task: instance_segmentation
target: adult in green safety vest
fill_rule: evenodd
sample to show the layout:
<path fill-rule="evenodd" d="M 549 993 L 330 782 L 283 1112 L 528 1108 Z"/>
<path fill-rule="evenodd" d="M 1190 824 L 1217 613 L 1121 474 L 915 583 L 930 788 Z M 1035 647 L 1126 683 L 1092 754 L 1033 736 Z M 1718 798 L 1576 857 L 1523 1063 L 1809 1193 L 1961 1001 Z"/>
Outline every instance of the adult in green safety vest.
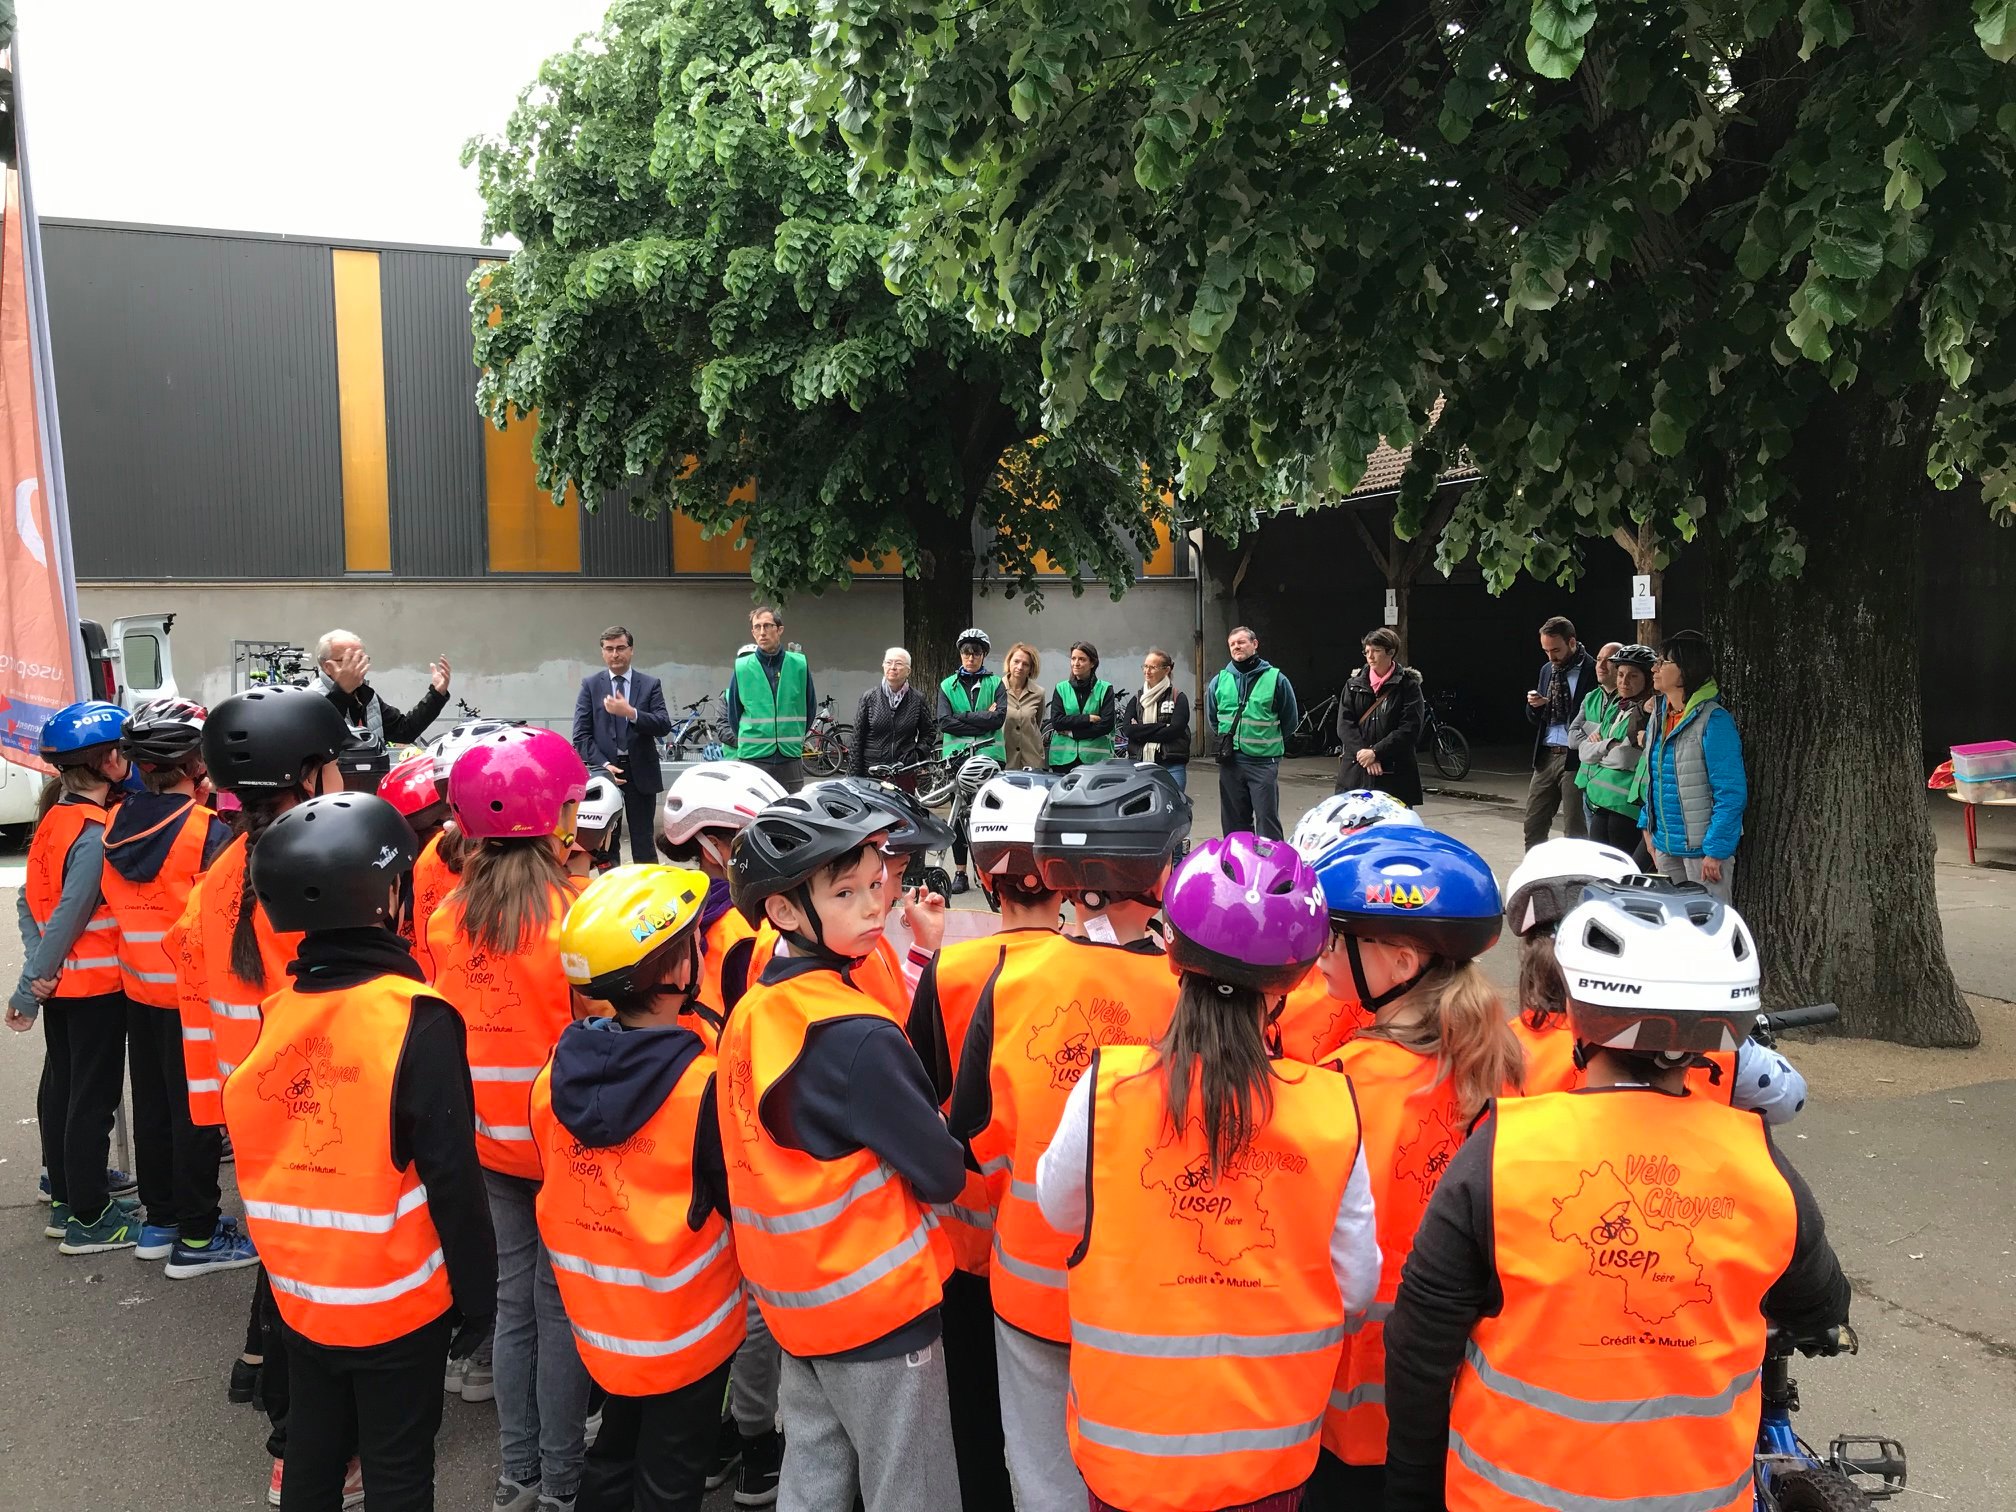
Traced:
<path fill-rule="evenodd" d="M 978 627 L 968 627 L 957 639 L 960 668 L 940 682 L 935 717 L 940 736 L 942 757 L 965 760 L 967 752 L 1006 765 L 1005 725 L 1008 694 L 1003 679 L 986 669 L 986 658 L 992 646 L 989 636 Z M 950 888 L 955 895 L 966 892 L 970 885 L 967 866 L 969 816 L 966 808 L 955 804 L 956 822 L 952 849 L 955 869 Z"/>
<path fill-rule="evenodd" d="M 750 626 L 756 650 L 737 657 L 725 696 L 726 718 L 735 735 L 735 757 L 765 770 L 791 792 L 804 785 L 802 751 L 815 696 L 806 656 L 783 645 L 783 620 L 772 607 L 763 604 L 750 612 Z"/>
<path fill-rule="evenodd" d="M 1592 728 L 1586 699 L 1576 781 L 1589 803 L 1590 837 L 1632 855 L 1640 846 L 1638 823 L 1643 789 L 1641 779 L 1655 651 L 1649 646 L 1636 644 L 1615 648 L 1611 660 L 1615 688 Z"/>
<path fill-rule="evenodd" d="M 1259 638 L 1249 627 L 1239 626 L 1227 637 L 1231 663 L 1216 675 L 1207 689 L 1205 703 L 1219 763 L 1221 822 L 1226 833 L 1244 830 L 1272 839 L 1284 838 L 1279 816 L 1279 761 L 1285 749 L 1285 734 L 1299 724 L 1299 709 L 1291 680 L 1259 655 Z"/>
<path fill-rule="evenodd" d="M 1049 714 L 1050 733 L 1048 755 L 1051 771 L 1063 774 L 1081 765 L 1109 760 L 1114 756 L 1115 696 L 1112 686 L 1098 677 L 1099 653 L 1090 642 L 1079 641 L 1069 647 L 1070 677 L 1053 691 Z"/>

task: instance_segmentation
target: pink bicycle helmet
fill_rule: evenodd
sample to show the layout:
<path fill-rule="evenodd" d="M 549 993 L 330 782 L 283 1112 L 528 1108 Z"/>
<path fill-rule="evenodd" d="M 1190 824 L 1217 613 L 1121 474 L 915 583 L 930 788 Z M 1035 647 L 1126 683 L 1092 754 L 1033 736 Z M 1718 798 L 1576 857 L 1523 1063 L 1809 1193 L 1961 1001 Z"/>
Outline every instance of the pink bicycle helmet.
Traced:
<path fill-rule="evenodd" d="M 1170 929 L 1168 948 L 1173 965 L 1181 972 L 1195 973 L 1271 995 L 1285 993 L 1301 981 L 1322 951 L 1330 926 L 1314 871 L 1289 843 L 1238 832 L 1200 843 L 1178 865 L 1164 889 L 1164 909 Z"/>
<path fill-rule="evenodd" d="M 557 833 L 567 803 L 579 801 L 585 794 L 589 772 L 567 738 L 541 727 L 514 726 L 499 730 L 471 744 L 455 760 L 449 779 L 448 803 L 464 834 L 473 839 L 541 837 Z"/>

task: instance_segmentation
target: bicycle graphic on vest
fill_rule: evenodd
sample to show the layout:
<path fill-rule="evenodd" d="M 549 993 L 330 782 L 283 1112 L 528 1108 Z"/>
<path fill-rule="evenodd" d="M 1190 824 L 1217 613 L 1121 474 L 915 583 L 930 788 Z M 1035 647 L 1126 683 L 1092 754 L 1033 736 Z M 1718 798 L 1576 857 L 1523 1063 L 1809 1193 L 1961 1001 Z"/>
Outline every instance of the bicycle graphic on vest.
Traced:
<path fill-rule="evenodd" d="M 1597 1244 L 1620 1243 L 1626 1245 L 1636 1244 L 1639 1236 L 1637 1229 L 1629 1222 L 1629 1202 L 1620 1202 L 1604 1214 L 1601 1220 L 1590 1232 L 1590 1239 Z"/>
<path fill-rule="evenodd" d="M 493 1021 L 522 1002 L 509 975 L 489 951 L 481 946 L 472 946 L 464 961 L 443 974 L 444 978 L 459 975 L 468 989 L 467 994 L 450 997 L 457 1005 L 472 1004 L 487 1019 Z"/>
<path fill-rule="evenodd" d="M 1187 1192 L 1210 1187 L 1211 1181 L 1208 1155 L 1199 1158 L 1174 1176 L 1172 1184 L 1178 1192 Z"/>
<path fill-rule="evenodd" d="M 1183 1136 L 1168 1130 L 1162 1143 L 1149 1153 L 1139 1176 L 1144 1190 L 1162 1189 L 1170 1194 L 1170 1216 L 1194 1224 L 1198 1230 L 1197 1254 L 1217 1267 L 1230 1266 L 1250 1250 L 1274 1248 L 1275 1235 L 1262 1200 L 1266 1189 L 1263 1175 L 1246 1163 L 1235 1164 L 1213 1175 L 1208 1152 L 1192 1154 L 1194 1143 L 1202 1140 L 1202 1121 L 1192 1117 Z"/>
<path fill-rule="evenodd" d="M 1395 1174 L 1398 1179 L 1412 1181 L 1418 1184 L 1423 1202 L 1432 1197 L 1456 1152 L 1461 1139 L 1445 1111 L 1438 1111 L 1420 1122 L 1411 1139 L 1397 1144 L 1395 1152 Z"/>
<path fill-rule="evenodd" d="M 311 1156 L 344 1140 L 332 1104 L 334 1087 L 359 1080 L 360 1066 L 333 1064 L 331 1042 L 316 1035 L 301 1045 L 291 1044 L 278 1051 L 268 1069 L 259 1075 L 257 1089 L 259 1097 L 280 1104 L 290 1119 L 307 1124 L 302 1136 L 302 1148 Z"/>
<path fill-rule="evenodd" d="M 1049 1066 L 1052 1089 L 1069 1091 L 1083 1075 L 1099 1046 L 1111 1044 L 1130 1045 L 1144 1042 L 1134 1030 L 1131 1014 L 1121 1002 L 1093 997 L 1089 1009 L 1075 998 L 1061 1005 L 1050 1018 L 1033 1026 L 1024 1045 L 1028 1059 Z"/>

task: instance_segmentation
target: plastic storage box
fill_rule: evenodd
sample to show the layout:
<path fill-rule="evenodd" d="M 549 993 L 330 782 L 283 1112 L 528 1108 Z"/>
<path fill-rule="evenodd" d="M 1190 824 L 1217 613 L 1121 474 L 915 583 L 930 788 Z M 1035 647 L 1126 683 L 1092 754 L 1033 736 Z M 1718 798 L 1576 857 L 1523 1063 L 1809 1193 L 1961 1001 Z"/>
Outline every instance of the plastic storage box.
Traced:
<path fill-rule="evenodd" d="M 1977 804 L 2004 801 L 2016 802 L 2016 776 L 2009 777 L 1974 779 L 1956 779 L 1956 793 L 1962 802 Z"/>
<path fill-rule="evenodd" d="M 1996 779 L 2016 779 L 2016 741 L 1999 740 L 1972 744 L 1952 746 L 1951 752 L 1955 779 L 1962 783 Z M 1994 796 L 2016 796 L 2016 794 L 1998 794 Z"/>

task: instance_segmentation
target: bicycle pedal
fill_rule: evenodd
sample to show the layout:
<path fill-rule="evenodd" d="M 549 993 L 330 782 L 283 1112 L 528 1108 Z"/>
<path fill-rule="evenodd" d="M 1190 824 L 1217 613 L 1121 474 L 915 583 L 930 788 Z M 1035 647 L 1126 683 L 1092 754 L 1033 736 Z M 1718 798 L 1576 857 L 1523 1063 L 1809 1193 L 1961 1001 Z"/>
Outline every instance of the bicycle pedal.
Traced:
<path fill-rule="evenodd" d="M 1886 1499 L 1905 1489 L 1907 1478 L 1906 1452 L 1901 1442 L 1881 1436 L 1836 1436 L 1829 1445 L 1829 1463 L 1853 1482 L 1858 1490 L 1871 1499 Z"/>

